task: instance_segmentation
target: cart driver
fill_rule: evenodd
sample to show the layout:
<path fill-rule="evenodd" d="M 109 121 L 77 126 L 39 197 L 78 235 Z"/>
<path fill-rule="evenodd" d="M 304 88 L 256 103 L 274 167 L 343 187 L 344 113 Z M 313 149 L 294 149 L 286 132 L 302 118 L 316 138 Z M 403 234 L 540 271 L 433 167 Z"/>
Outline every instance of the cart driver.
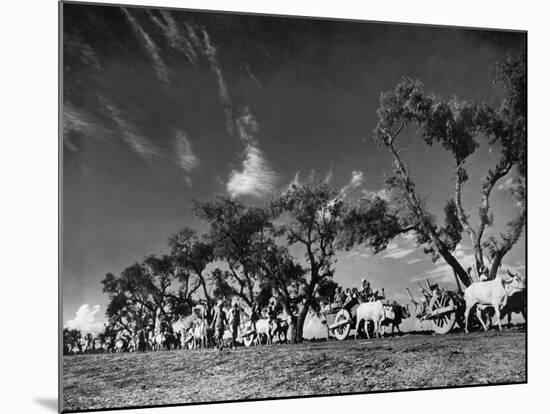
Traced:
<path fill-rule="evenodd" d="M 430 283 L 428 286 L 430 290 L 431 294 L 431 298 L 430 298 L 428 311 L 433 310 L 434 308 L 435 301 L 439 298 L 440 294 L 440 290 L 438 284 L 436 283 L 432 285 Z"/>
<path fill-rule="evenodd" d="M 362 281 L 362 285 L 360 295 L 362 299 L 366 302 L 370 300 L 369 299 L 372 295 L 372 290 L 370 286 L 370 282 L 365 278 L 363 278 Z"/>
<path fill-rule="evenodd" d="M 260 318 L 261 314 L 261 309 L 257 300 L 256 299 L 253 303 L 251 310 L 251 314 L 250 319 L 253 324 Z"/>
<path fill-rule="evenodd" d="M 479 269 L 479 280 L 482 281 L 487 281 L 489 278 L 489 270 L 485 265 L 481 265 Z"/>
<path fill-rule="evenodd" d="M 271 334 L 272 335 L 274 334 L 277 328 L 278 323 L 277 318 L 277 314 L 274 302 L 270 302 L 268 308 L 267 313 Z"/>
<path fill-rule="evenodd" d="M 334 307 L 340 307 L 342 306 L 344 302 L 344 298 L 341 286 L 338 286 L 335 291 L 333 302 Z"/>

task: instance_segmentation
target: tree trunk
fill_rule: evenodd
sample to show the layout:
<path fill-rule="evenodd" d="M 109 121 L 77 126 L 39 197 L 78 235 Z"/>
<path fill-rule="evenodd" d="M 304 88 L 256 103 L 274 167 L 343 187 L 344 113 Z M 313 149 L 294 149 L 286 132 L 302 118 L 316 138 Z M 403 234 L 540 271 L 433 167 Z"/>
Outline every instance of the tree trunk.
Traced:
<path fill-rule="evenodd" d="M 443 259 L 449 264 L 460 280 L 464 284 L 467 288 L 471 283 L 468 273 L 456 259 L 449 251 L 445 246 L 443 246 L 438 237 L 432 235 L 432 239 L 438 251 Z"/>
<path fill-rule="evenodd" d="M 297 343 L 297 317 L 293 315 L 290 316 L 289 326 L 290 336 L 288 339 L 291 344 L 293 344 Z"/>
<path fill-rule="evenodd" d="M 303 341 L 303 331 L 306 317 L 309 310 L 309 304 L 307 303 L 302 306 L 302 307 L 299 312 L 297 320 L 296 339 L 299 344 Z"/>
<path fill-rule="evenodd" d="M 488 279 L 491 280 L 496 278 L 499 269 L 502 263 L 502 256 L 498 254 L 497 254 L 494 259 L 490 269 Z"/>
<path fill-rule="evenodd" d="M 413 182 L 410 178 L 409 173 L 396 148 L 392 136 L 392 139 L 386 144 L 394 156 L 395 163 L 398 169 L 404 178 L 404 185 L 401 189 L 406 198 L 412 213 L 421 221 L 426 215 L 417 195 L 415 189 Z M 458 277 L 466 287 L 471 284 L 468 274 L 443 243 L 435 227 L 429 224 L 426 229 L 434 246 L 443 259 L 449 264 L 456 273 Z"/>

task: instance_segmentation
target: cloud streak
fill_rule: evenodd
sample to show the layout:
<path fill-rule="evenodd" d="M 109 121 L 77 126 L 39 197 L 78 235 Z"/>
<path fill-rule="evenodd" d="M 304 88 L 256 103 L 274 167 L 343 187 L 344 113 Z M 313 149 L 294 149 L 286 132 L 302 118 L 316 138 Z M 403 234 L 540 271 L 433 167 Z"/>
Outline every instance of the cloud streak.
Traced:
<path fill-rule="evenodd" d="M 193 46 L 185 34 L 181 32 L 176 22 L 170 13 L 170 12 L 163 10 L 160 11 L 161 18 L 157 17 L 148 9 L 148 13 L 151 19 L 161 30 L 168 41 L 169 45 L 174 49 L 182 52 L 191 64 L 195 65 L 197 62 L 198 56 Z"/>
<path fill-rule="evenodd" d="M 363 190 L 362 192 L 364 196 L 371 198 L 379 197 L 380 198 L 384 200 L 389 201 L 390 199 L 390 193 L 387 189 L 383 188 L 378 191 Z"/>
<path fill-rule="evenodd" d="M 498 189 L 501 190 L 509 190 L 513 188 L 514 186 L 514 177 L 510 177 L 498 186 Z"/>
<path fill-rule="evenodd" d="M 229 90 L 220 65 L 218 59 L 217 50 L 211 41 L 208 32 L 204 28 L 197 26 L 195 23 L 187 21 L 183 23 L 186 30 L 186 35 L 185 40 L 177 41 L 180 32 L 176 31 L 177 27 L 167 12 L 163 15 L 167 22 L 166 31 L 172 40 L 178 44 L 185 45 L 186 55 L 191 56 L 190 61 L 195 62 L 198 55 L 202 56 L 207 62 L 216 79 L 218 90 L 219 101 L 224 113 L 225 123 L 227 132 L 231 135 L 233 134 L 233 105 Z"/>
<path fill-rule="evenodd" d="M 88 112 L 80 110 L 73 105 L 69 101 L 65 101 L 63 105 L 63 144 L 70 151 L 76 152 L 80 149 L 71 141 L 71 134 L 75 133 L 89 139 L 97 139 L 102 137 L 109 132 L 102 124 L 98 122 L 96 118 Z"/>
<path fill-rule="evenodd" d="M 153 64 L 153 68 L 157 77 L 165 86 L 170 83 L 169 72 L 162 58 L 161 58 L 159 49 L 147 32 L 144 30 L 134 17 L 130 14 L 126 8 L 121 8 L 122 12 L 124 13 L 133 29 L 147 53 Z"/>
<path fill-rule="evenodd" d="M 387 248 L 385 254 L 381 258 L 401 259 L 408 256 L 414 252 L 415 252 L 415 248 L 404 248 L 400 247 L 395 243 L 390 243 Z"/>
<path fill-rule="evenodd" d="M 265 92 L 261 83 L 251 70 L 250 66 L 249 64 L 245 62 L 243 65 L 244 68 L 246 72 L 249 77 L 258 88 L 260 90 L 263 92 Z"/>
<path fill-rule="evenodd" d="M 246 195 L 257 197 L 262 197 L 272 193 L 277 181 L 277 176 L 266 161 L 262 152 L 255 144 L 249 144 L 245 150 L 245 158 L 242 164 L 241 170 L 232 170 L 226 188 L 231 196 L 236 197 Z"/>
<path fill-rule="evenodd" d="M 254 116 L 247 107 L 243 111 L 236 121 L 238 136 L 245 143 L 244 158 L 240 170 L 235 169 L 231 171 L 226 187 L 229 194 L 234 197 L 246 195 L 257 197 L 262 197 L 273 193 L 275 187 L 279 179 L 278 175 L 275 173 L 259 147 L 256 136 L 259 126 Z"/>
<path fill-rule="evenodd" d="M 186 135 L 184 131 L 176 131 L 174 138 L 174 146 L 175 154 L 178 166 L 185 172 L 189 173 L 199 165 L 199 160 L 194 153 L 190 142 Z"/>
<path fill-rule="evenodd" d="M 100 101 L 106 113 L 110 117 L 117 127 L 122 137 L 132 151 L 146 161 L 150 161 L 154 158 L 158 158 L 162 157 L 161 150 L 140 133 L 136 125 L 132 122 L 126 119 L 121 110 L 111 101 L 105 97 L 101 97 Z"/>
<path fill-rule="evenodd" d="M 340 191 L 340 196 L 344 197 L 345 196 L 349 194 L 349 193 L 362 185 L 364 181 L 364 174 L 362 171 L 354 170 L 353 172 L 352 170 L 352 175 L 350 180 Z"/>

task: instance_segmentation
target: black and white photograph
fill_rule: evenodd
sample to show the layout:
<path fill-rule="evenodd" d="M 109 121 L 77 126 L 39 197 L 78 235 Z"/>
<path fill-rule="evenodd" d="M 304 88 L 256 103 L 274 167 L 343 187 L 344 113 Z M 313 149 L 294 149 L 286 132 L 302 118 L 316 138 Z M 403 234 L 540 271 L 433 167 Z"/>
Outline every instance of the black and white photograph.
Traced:
<path fill-rule="evenodd" d="M 67 412 L 312 397 L 527 383 L 527 31 L 513 30 L 139 6 L 66 2 L 59 3 L 60 113 L 59 149 L 60 201 L 59 323 L 60 411 Z"/>

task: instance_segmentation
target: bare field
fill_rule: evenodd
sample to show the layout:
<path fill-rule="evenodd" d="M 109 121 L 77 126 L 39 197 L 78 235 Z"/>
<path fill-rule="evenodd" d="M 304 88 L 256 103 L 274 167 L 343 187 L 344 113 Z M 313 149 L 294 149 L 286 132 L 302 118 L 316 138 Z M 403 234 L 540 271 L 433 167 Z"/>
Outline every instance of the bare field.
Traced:
<path fill-rule="evenodd" d="M 354 340 L 307 343 L 296 345 L 276 345 L 220 351 L 216 350 L 194 351 L 182 350 L 140 353 L 63 356 L 63 409 L 71 411 L 134 406 L 189 403 L 317 395 L 322 394 L 365 392 L 482 384 L 518 383 L 526 381 L 526 336 L 524 328 L 514 328 L 500 332 L 453 333 L 441 336 L 419 334 L 376 340 Z"/>

